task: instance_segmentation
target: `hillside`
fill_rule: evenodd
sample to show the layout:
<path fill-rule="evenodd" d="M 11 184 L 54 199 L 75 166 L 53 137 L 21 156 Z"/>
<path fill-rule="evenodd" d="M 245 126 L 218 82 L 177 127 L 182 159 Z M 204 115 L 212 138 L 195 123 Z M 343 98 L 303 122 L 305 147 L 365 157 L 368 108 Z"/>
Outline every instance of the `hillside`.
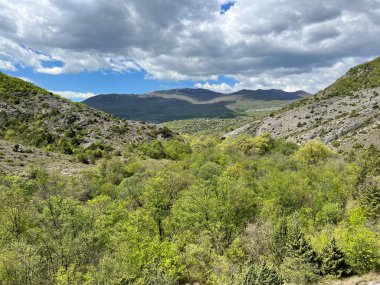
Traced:
<path fill-rule="evenodd" d="M 142 141 L 147 141 L 162 137 L 171 137 L 171 133 L 168 129 L 157 126 L 115 118 L 108 114 L 99 111 L 82 104 L 77 104 L 53 94 L 28 82 L 0 73 L 0 139 L 13 142 L 36 147 L 49 151 L 54 151 L 70 155 L 74 154 L 81 156 L 81 160 L 93 160 L 112 150 L 123 149 L 124 144 Z"/>
<path fill-rule="evenodd" d="M 26 82 L 2 76 L 2 123 L 0 148 L 0 284 L 129 284 L 133 285 L 238 284 L 371 284 L 379 279 L 380 258 L 379 207 L 380 150 L 374 147 L 354 152 L 348 158 L 318 141 L 309 141 L 302 147 L 282 139 L 274 139 L 266 133 L 259 136 L 244 135 L 223 140 L 214 133 L 208 135 L 203 126 L 210 125 L 218 129 L 229 128 L 232 120 L 193 119 L 189 124 L 198 123 L 184 139 L 179 136 L 158 140 L 153 138 L 172 136 L 170 131 L 141 123 L 124 121 L 79 104 L 74 104 Z M 307 103 L 301 102 L 276 116 L 308 106 L 314 99 Z M 338 100 L 339 95 L 322 100 Z M 95 162 L 91 167 L 81 162 L 86 162 Z M 370 103 L 378 98 L 371 95 Z"/>
<path fill-rule="evenodd" d="M 24 177 L 0 174 L 0 284 L 120 284 L 143 285 L 269 284 L 274 285 L 297 284 L 374 284 L 380 278 L 376 271 L 380 266 L 379 212 L 380 150 L 373 148 L 353 153 L 348 160 L 320 142 L 312 141 L 301 147 L 282 140 L 275 140 L 266 134 L 258 137 L 242 136 L 221 141 L 218 137 L 204 136 L 190 137 L 186 143 L 173 140 L 154 141 L 134 146 L 138 154 L 127 161 L 116 157 L 99 160 L 97 165 L 75 175 L 65 176 L 40 170 L 33 171 Z M 20 161 L 21 152 L 14 154 L 16 164 Z"/>
<path fill-rule="evenodd" d="M 284 138 L 297 143 L 304 143 L 312 139 L 319 139 L 332 146 L 345 148 L 352 147 L 358 148 L 371 145 L 380 145 L 380 63 L 380 57 L 372 61 L 352 68 L 342 77 L 325 89 L 310 97 L 296 102 L 266 118 L 252 122 L 225 135 L 226 136 L 236 136 L 243 133 L 258 135 L 268 131 L 276 138 Z"/>
<path fill-rule="evenodd" d="M 0 173 L 6 173 L 25 177 L 36 169 L 43 169 L 51 173 L 59 173 L 65 175 L 76 175 L 83 170 L 92 166 L 82 163 L 70 155 L 49 151 L 34 147 L 20 144 L 16 144 L 13 142 L 0 139 Z"/>
<path fill-rule="evenodd" d="M 239 114 L 251 114 L 249 113 L 265 110 L 276 110 L 310 94 L 304 91 L 288 92 L 273 89 L 269 90 L 241 90 L 235 93 L 225 94 L 212 91 L 205 89 L 196 89 L 186 88 L 184 89 L 177 89 L 158 91 L 142 94 L 112 94 L 100 95 L 86 99 L 83 103 L 95 108 L 115 115 L 119 117 L 136 120 L 140 120 L 158 123 L 177 120 L 200 118 L 230 118 L 235 117 Z"/>

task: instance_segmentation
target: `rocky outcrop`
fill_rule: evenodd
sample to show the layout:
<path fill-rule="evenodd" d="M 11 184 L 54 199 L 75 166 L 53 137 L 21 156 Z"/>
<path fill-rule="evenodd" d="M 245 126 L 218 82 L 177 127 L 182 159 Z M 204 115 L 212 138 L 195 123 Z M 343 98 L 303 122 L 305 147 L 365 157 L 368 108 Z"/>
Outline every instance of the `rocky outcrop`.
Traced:
<path fill-rule="evenodd" d="M 249 124 L 224 135 L 224 137 L 231 136 L 235 136 L 245 133 L 253 135 L 259 135 L 265 132 L 270 132 L 274 138 L 284 138 L 290 141 L 301 144 L 311 139 L 318 139 L 330 145 L 337 147 L 347 147 L 361 144 L 364 145 L 380 145 L 380 111 L 379 107 L 380 103 L 380 88 L 374 88 L 372 89 L 358 91 L 343 96 L 320 99 L 316 98 L 299 107 L 288 110 Z"/>

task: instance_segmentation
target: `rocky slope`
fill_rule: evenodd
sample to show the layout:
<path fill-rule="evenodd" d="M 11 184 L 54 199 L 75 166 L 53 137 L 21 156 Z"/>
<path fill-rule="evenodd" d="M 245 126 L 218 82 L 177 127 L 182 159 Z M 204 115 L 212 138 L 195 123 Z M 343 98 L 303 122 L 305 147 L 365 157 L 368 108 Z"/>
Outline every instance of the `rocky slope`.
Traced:
<path fill-rule="evenodd" d="M 315 95 L 297 102 L 280 111 L 266 118 L 250 123 L 223 136 L 235 136 L 245 133 L 253 135 L 258 135 L 268 131 L 276 138 L 284 138 L 295 143 L 303 143 L 311 139 L 319 139 L 330 145 L 343 148 L 352 147 L 358 148 L 363 146 L 380 145 L 380 57 L 372 61 L 350 69 L 345 75 L 330 86 Z"/>
<path fill-rule="evenodd" d="M 35 169 L 44 169 L 49 172 L 57 172 L 66 175 L 74 175 L 91 166 L 77 161 L 73 156 L 44 150 L 37 148 L 23 145 L 0 139 L 0 173 L 11 173 L 20 176 L 27 176 Z"/>
<path fill-rule="evenodd" d="M 71 155 L 79 150 L 86 150 L 89 146 L 92 150 L 99 149 L 122 149 L 125 143 L 149 140 L 165 137 L 171 137 L 172 133 L 168 129 L 143 123 L 123 120 L 81 104 L 74 103 L 51 93 L 28 82 L 0 73 L 0 139 L 11 141 Z"/>

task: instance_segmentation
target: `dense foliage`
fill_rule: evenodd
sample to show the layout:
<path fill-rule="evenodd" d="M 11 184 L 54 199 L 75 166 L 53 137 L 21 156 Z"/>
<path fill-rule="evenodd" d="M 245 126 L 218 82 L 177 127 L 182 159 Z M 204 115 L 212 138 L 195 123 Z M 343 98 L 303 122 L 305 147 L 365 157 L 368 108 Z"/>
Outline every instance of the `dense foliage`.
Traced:
<path fill-rule="evenodd" d="M 210 136 L 191 138 L 186 142 L 178 140 L 158 141 L 128 147 L 125 151 L 126 161 L 119 158 L 102 159 L 94 168 L 74 177 L 66 177 L 32 169 L 28 177 L 22 178 L 3 174 L 0 179 L 0 284 L 248 284 L 311 284 L 324 279 L 339 278 L 380 269 L 379 177 L 380 163 L 380 151 L 374 148 L 344 158 L 317 141 L 312 141 L 300 148 L 292 144 L 272 139 L 268 134 L 257 137 L 242 136 L 221 141 Z"/>
<path fill-rule="evenodd" d="M 217 133 L 222 134 L 231 131 L 251 122 L 262 118 L 269 115 L 270 111 L 256 111 L 248 116 L 244 115 L 233 118 L 218 119 L 206 118 L 202 118 L 183 120 L 177 120 L 163 123 L 161 124 L 178 133 L 195 135 L 196 134 L 207 134 L 212 135 Z"/>

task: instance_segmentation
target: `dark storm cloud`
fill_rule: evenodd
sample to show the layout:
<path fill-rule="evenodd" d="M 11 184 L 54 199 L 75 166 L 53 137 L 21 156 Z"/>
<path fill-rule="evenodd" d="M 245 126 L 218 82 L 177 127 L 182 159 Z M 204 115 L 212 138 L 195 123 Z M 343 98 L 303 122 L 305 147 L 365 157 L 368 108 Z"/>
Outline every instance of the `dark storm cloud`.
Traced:
<path fill-rule="evenodd" d="M 329 26 L 322 26 L 309 32 L 308 37 L 308 39 L 307 39 L 309 43 L 320 42 L 325 40 L 332 39 L 338 37 L 340 33 L 335 27 Z"/>

